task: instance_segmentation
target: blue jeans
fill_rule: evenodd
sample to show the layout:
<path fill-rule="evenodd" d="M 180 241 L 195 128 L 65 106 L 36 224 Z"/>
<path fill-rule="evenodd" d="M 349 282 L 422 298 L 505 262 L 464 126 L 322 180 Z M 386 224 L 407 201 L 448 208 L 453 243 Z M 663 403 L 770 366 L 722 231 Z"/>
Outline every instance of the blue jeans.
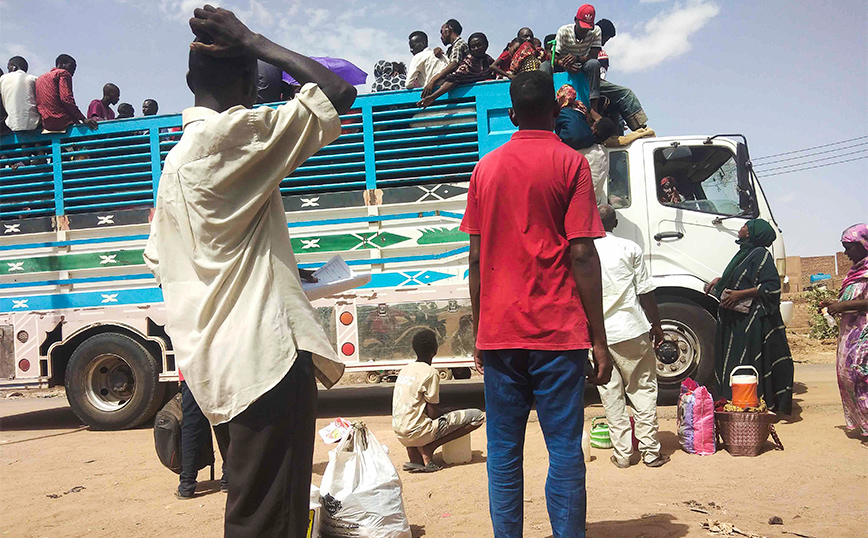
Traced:
<path fill-rule="evenodd" d="M 523 530 L 523 452 L 527 418 L 534 401 L 549 455 L 549 469 L 545 489 L 547 506 L 554 538 L 584 538 L 586 514 L 585 465 L 582 451 L 584 370 L 588 350 L 558 351 L 499 350 L 484 352 L 483 360 L 488 442 L 487 467 L 489 479 L 490 510 L 495 538 L 521 538 Z"/>

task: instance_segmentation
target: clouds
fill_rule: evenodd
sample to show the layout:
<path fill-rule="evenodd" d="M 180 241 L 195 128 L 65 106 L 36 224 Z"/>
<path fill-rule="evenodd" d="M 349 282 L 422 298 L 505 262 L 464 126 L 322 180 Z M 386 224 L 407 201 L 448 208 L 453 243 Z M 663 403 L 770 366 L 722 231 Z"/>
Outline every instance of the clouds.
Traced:
<path fill-rule="evenodd" d="M 18 43 L 3 43 L 0 46 L 0 58 L 2 62 L 2 67 L 5 73 L 6 67 L 6 61 L 13 56 L 22 56 L 28 63 L 28 72 L 37 76 L 50 70 L 54 65 L 53 58 L 49 60 L 33 52 L 25 45 Z"/>
<path fill-rule="evenodd" d="M 683 4 L 679 4 L 655 17 L 640 27 L 637 32 L 620 31 L 616 37 L 606 45 L 606 50 L 619 70 L 626 72 L 636 72 L 650 69 L 687 52 L 691 49 L 690 37 L 703 28 L 708 22 L 719 14 L 720 9 L 716 4 L 703 0 L 696 0 Z"/>

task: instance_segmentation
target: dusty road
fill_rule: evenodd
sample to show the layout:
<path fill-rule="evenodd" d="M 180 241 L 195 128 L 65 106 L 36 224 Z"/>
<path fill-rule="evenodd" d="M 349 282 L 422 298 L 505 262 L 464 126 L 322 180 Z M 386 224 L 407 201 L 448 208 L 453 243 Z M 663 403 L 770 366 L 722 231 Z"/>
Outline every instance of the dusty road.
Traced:
<path fill-rule="evenodd" d="M 724 451 L 705 458 L 687 454 L 678 449 L 674 406 L 660 408 L 661 438 L 665 452 L 672 454 L 671 463 L 657 470 L 638 466 L 619 471 L 608 460 L 608 451 L 592 449 L 593 461 L 588 464 L 588 536 L 592 538 L 669 538 L 709 536 L 698 524 L 709 516 L 769 538 L 794 536 L 781 531 L 792 531 L 820 538 L 864 538 L 868 524 L 868 450 L 842 433 L 843 418 L 832 364 L 799 364 L 796 370 L 796 411 L 793 419 L 777 426 L 786 451 L 768 451 L 756 458 L 734 458 Z M 94 432 L 82 428 L 63 398 L 0 400 L 0 536 L 33 537 L 87 537 L 221 536 L 224 496 L 203 470 L 197 498 L 178 502 L 172 495 L 178 477 L 161 466 L 154 453 L 151 427 L 121 432 Z M 405 504 L 415 537 L 491 537 L 486 486 L 484 429 L 473 434 L 474 462 L 429 475 L 402 474 Z M 390 386 L 337 389 L 320 395 L 320 428 L 337 416 L 364 420 L 382 443 L 388 445 L 393 462 L 400 467 L 405 454 L 390 431 Z M 547 458 L 538 422 L 528 425 L 525 466 L 525 537 L 536 538 L 550 537 L 544 493 Z M 482 386 L 477 382 L 445 383 L 440 400 L 448 405 L 483 407 Z M 313 481 L 319 484 L 327 462 L 327 446 L 317 440 Z M 600 404 L 588 406 L 585 418 L 603 414 Z M 691 511 L 688 501 L 694 501 L 710 514 Z M 771 516 L 783 518 L 784 526 L 769 526 Z"/>

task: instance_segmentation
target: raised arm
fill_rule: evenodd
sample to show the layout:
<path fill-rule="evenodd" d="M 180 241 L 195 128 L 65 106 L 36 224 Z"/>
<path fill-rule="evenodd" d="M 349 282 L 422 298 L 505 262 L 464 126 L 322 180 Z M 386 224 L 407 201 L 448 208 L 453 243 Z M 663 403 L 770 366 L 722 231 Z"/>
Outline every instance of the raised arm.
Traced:
<path fill-rule="evenodd" d="M 594 372 L 588 375 L 588 380 L 592 383 L 601 385 L 606 383 L 610 380 L 613 362 L 609 353 L 603 315 L 601 267 L 598 255 L 592 238 L 586 237 L 579 237 L 570 240 L 570 256 L 572 264 L 572 271 L 578 291 L 588 322 L 593 352 Z"/>
<path fill-rule="evenodd" d="M 190 46 L 199 52 L 216 56 L 235 56 L 250 55 L 273 65 L 286 72 L 303 85 L 309 82 L 316 83 L 330 101 L 340 115 L 349 111 L 356 97 L 356 89 L 337 75 L 316 61 L 278 45 L 261 35 L 250 31 L 231 11 L 207 5 L 194 11 L 194 16 L 190 21 L 191 28 L 198 37 L 209 36 L 214 43 L 193 42 Z"/>

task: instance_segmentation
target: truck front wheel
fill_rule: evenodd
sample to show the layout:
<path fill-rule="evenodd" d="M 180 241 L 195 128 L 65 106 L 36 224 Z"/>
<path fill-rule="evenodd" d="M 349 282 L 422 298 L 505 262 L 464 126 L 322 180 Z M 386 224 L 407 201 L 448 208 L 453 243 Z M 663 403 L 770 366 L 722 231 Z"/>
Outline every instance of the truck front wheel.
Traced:
<path fill-rule="evenodd" d="M 658 400 L 662 403 L 675 403 L 680 393 L 680 383 L 689 377 L 701 385 L 713 382 L 714 362 L 714 345 L 716 322 L 709 312 L 697 304 L 689 300 L 675 299 L 671 302 L 662 297 L 659 304 L 661 323 L 667 340 L 657 349 Z"/>
<path fill-rule="evenodd" d="M 96 335 L 87 339 L 76 348 L 67 364 L 65 381 L 67 398 L 72 409 L 82 421 L 97 430 L 119 430 L 135 427 L 152 417 L 162 402 L 166 386 L 158 381 L 159 370 L 157 360 L 142 345 L 126 335 L 108 332 Z"/>

